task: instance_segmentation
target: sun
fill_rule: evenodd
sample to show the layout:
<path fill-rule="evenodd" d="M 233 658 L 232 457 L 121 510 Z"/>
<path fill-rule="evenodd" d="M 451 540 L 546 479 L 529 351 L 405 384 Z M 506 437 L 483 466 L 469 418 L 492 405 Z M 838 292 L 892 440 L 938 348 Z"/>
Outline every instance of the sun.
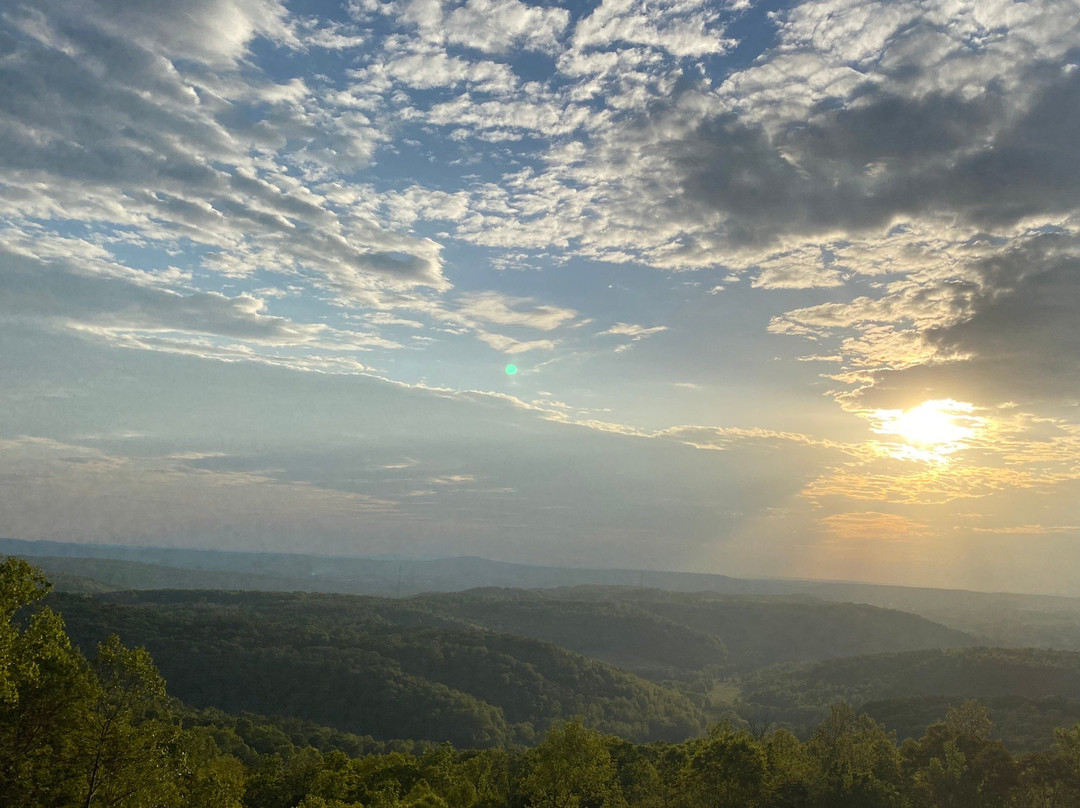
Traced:
<path fill-rule="evenodd" d="M 908 444 L 895 454 L 899 456 L 942 460 L 948 455 L 968 445 L 970 441 L 979 431 L 983 419 L 973 414 L 974 406 L 968 403 L 947 399 L 926 401 L 908 410 L 876 410 L 873 415 L 880 425 L 873 430 L 879 434 L 896 436 Z"/>
<path fill-rule="evenodd" d="M 955 402 L 947 401 L 928 401 L 904 412 L 893 423 L 893 432 L 911 443 L 928 446 L 935 446 L 959 441 L 971 436 L 974 429 L 957 421 Z"/>

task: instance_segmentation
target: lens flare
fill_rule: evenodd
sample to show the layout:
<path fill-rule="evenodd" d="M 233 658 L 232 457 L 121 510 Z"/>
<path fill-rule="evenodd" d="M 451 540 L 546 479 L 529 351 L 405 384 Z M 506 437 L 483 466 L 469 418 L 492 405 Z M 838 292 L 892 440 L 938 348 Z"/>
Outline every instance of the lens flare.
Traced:
<path fill-rule="evenodd" d="M 507 364 L 505 367 L 505 374 L 512 376 L 518 374 L 518 367 L 514 364 Z"/>

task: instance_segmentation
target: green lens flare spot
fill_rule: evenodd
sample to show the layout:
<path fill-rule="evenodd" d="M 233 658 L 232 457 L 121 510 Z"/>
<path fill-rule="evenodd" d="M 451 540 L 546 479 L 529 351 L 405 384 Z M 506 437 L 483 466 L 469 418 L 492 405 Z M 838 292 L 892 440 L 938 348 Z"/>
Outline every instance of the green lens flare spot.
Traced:
<path fill-rule="evenodd" d="M 518 367 L 514 364 L 509 364 L 505 366 L 505 374 L 512 376 L 518 373 Z"/>

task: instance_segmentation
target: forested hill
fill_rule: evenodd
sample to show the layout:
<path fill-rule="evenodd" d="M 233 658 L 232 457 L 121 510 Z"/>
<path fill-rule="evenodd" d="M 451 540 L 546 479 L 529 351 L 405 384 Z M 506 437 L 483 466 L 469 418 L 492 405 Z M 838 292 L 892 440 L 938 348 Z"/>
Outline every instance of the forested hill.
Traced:
<path fill-rule="evenodd" d="M 719 672 L 734 673 L 752 670 L 779 662 L 815 660 L 892 651 L 973 646 L 973 637 L 911 614 L 860 604 L 827 602 L 805 597 L 724 596 L 705 593 L 677 593 L 628 587 L 576 587 L 544 590 L 491 589 L 412 598 L 405 601 L 409 608 L 425 608 L 439 620 L 451 615 L 486 628 L 543 639 L 648 676 L 676 677 L 712 666 Z"/>
<path fill-rule="evenodd" d="M 1044 748 L 1050 741 L 1053 727 L 1080 722 L 1080 653 L 1035 649 L 967 648 L 947 650 L 930 650 L 835 659 L 802 665 L 780 665 L 751 674 L 741 680 L 741 713 L 804 730 L 817 724 L 832 705 L 842 699 L 865 710 L 905 737 L 917 737 L 951 706 L 976 698 L 988 705 L 1001 736 L 1017 749 Z"/>
<path fill-rule="evenodd" d="M 47 608 L 33 608 L 49 588 L 44 575 L 10 558 L 0 564 L 0 803 L 6 808 L 70 808 L 76 806 L 187 808 L 706 808 L 957 808 L 1072 808 L 1080 803 L 1080 725 L 1058 729 L 1040 752 L 1016 756 L 994 735 L 995 727 L 979 702 L 965 702 L 901 747 L 884 727 L 844 703 L 834 706 L 803 742 L 785 730 L 747 732 L 725 723 L 683 743 L 635 745 L 620 737 L 603 735 L 577 721 L 556 722 L 532 749 L 465 749 L 408 742 L 384 744 L 294 720 L 185 709 L 167 694 L 150 655 L 109 638 L 88 660 L 70 645 L 61 616 Z M 205 625 L 222 629 L 230 640 L 254 641 L 254 647 L 280 647 L 282 629 L 297 630 L 292 642 L 341 651 L 349 648 L 339 622 L 326 608 L 334 598 L 278 597 L 197 593 L 162 593 L 154 597 L 54 598 L 53 605 L 73 606 L 84 618 L 107 617 L 126 631 L 182 644 L 186 630 L 190 646 L 215 653 L 200 640 Z M 340 699 L 338 669 L 333 664 L 290 683 L 294 692 L 327 692 Z M 1043 684 L 1070 687 L 1076 680 L 1066 657 L 1043 656 L 1043 667 L 1056 671 Z M 347 618 L 360 624 L 355 630 L 377 637 L 388 625 L 356 604 Z M 840 686 L 888 665 L 871 658 L 835 671 Z M 1024 661 L 1005 655 L 1010 681 L 1037 670 Z M 911 654 L 902 679 L 936 656 Z M 408 632 L 398 631 L 378 647 L 409 646 Z M 301 615 L 298 623 L 281 614 L 282 610 Z M 971 653 L 936 655 L 967 660 Z M 280 660 L 262 660 L 272 672 Z M 278 692 L 286 705 L 292 693 Z"/>
<path fill-rule="evenodd" d="M 768 691 L 780 698 L 819 701 L 822 697 L 843 698 L 852 703 L 861 703 L 875 698 L 940 695 L 971 697 L 1012 695 L 1034 697 L 1050 694 L 1080 697 L 1080 653 L 1034 649 L 967 648 L 948 650 L 929 650 L 838 659 L 797 666 L 781 666 L 760 672 L 747 680 L 746 687 L 760 695 Z"/>
<path fill-rule="evenodd" d="M 175 696 L 192 705 L 300 718 L 378 739 L 405 738 L 479 746 L 531 741 L 553 721 L 578 715 L 597 728 L 637 740 L 680 740 L 701 730 L 703 714 L 686 696 L 658 683 L 666 680 L 725 677 L 781 661 L 799 661 L 901 648 L 953 647 L 972 643 L 969 637 L 912 615 L 867 606 L 794 599 L 681 594 L 626 588 L 587 587 L 561 590 L 489 590 L 398 599 L 345 595 L 177 590 L 52 595 L 50 599 L 65 616 L 74 640 L 88 650 L 111 633 L 150 650 Z"/>
<path fill-rule="evenodd" d="M 576 569 L 507 563 L 478 558 L 396 559 L 221 551 L 158 547 L 115 546 L 84 543 L 0 539 L 0 554 L 20 555 L 47 572 L 62 590 L 98 592 L 102 589 L 213 588 L 265 591 L 299 591 L 404 596 L 433 592 L 456 592 L 482 587 L 547 588 L 589 586 L 649 587 L 674 592 L 708 592 L 720 595 L 765 596 L 808 596 L 831 602 L 855 602 L 908 612 L 980 637 L 985 644 L 1080 649 L 1080 597 L 980 592 L 845 582 L 735 578 L 719 574 L 611 569 Z"/>
<path fill-rule="evenodd" d="M 194 706 L 296 717 L 378 739 L 407 738 L 479 747 L 532 741 L 554 721 L 578 715 L 598 729 L 632 739 L 678 741 L 702 731 L 702 714 L 686 697 L 613 667 L 538 640 L 463 626 L 426 626 L 404 614 L 396 621 L 385 600 L 357 596 L 205 591 L 150 591 L 81 596 L 54 593 L 49 604 L 63 614 L 74 641 L 87 650 L 114 632 L 127 644 L 147 647 L 168 683 L 171 694 Z"/>

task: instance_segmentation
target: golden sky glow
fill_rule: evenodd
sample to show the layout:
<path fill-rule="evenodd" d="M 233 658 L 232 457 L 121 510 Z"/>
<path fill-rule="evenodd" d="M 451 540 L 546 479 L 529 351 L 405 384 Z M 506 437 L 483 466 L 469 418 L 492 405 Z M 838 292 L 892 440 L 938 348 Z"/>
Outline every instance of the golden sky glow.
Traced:
<path fill-rule="evenodd" d="M 898 438 L 903 442 L 889 452 L 896 458 L 945 462 L 951 454 L 967 446 L 985 428 L 985 419 L 974 414 L 973 404 L 948 399 L 938 400 L 929 400 L 907 410 L 875 410 L 872 417 L 879 423 L 874 429 L 876 433 Z"/>

